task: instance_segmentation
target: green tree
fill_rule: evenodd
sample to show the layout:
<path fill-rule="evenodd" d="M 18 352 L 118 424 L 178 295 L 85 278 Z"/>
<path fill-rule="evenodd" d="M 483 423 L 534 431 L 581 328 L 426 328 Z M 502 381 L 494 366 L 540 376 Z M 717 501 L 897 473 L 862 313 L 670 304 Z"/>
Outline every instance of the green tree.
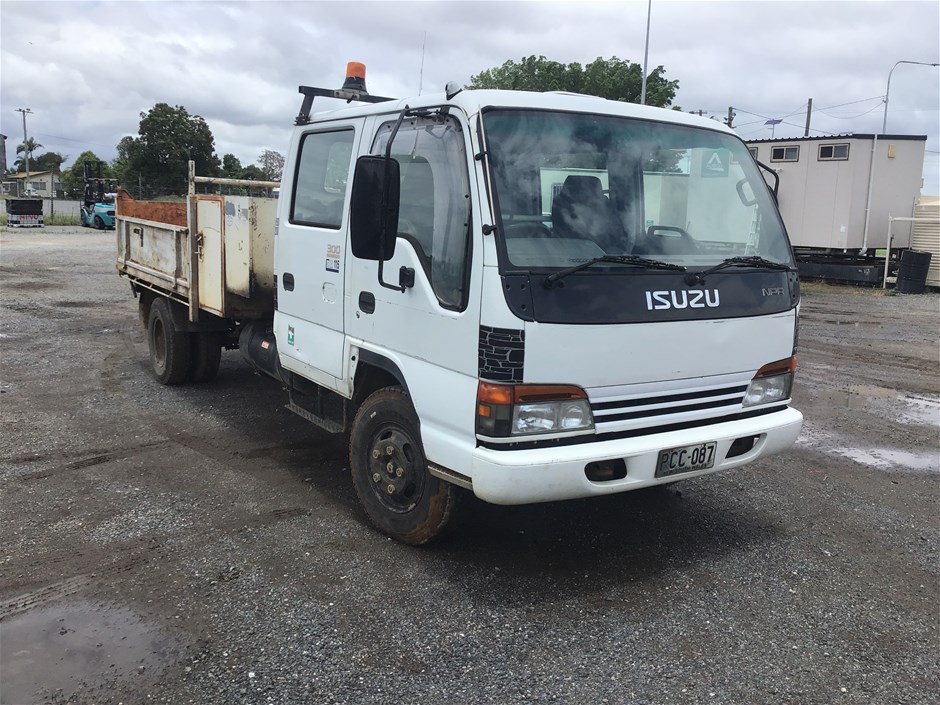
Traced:
<path fill-rule="evenodd" d="M 486 70 L 472 77 L 467 89 L 504 89 L 543 92 L 550 91 L 564 91 L 593 95 L 611 100 L 639 103 L 642 91 L 642 65 L 615 57 L 608 59 L 599 57 L 583 67 L 577 62 L 566 64 L 550 60 L 543 56 L 522 57 L 518 63 L 510 59 L 500 66 Z M 663 66 L 657 66 L 647 77 L 647 104 L 659 107 L 671 107 L 679 84 L 678 80 L 666 80 Z"/>
<path fill-rule="evenodd" d="M 32 164 L 33 156 L 33 152 L 44 146 L 39 143 L 33 138 L 29 137 L 24 142 L 20 143 L 16 146 L 16 154 L 23 155 L 22 157 L 17 159 L 15 164 L 20 163 L 24 169 L 27 158 Z"/>
<path fill-rule="evenodd" d="M 68 158 L 57 152 L 46 152 L 31 160 L 31 169 L 38 172 L 43 171 L 49 171 L 59 173 L 62 165 Z"/>
<path fill-rule="evenodd" d="M 285 161 L 284 156 L 277 152 L 272 150 L 265 150 L 259 157 L 257 161 L 264 175 L 264 180 L 277 181 L 281 180 Z"/>
<path fill-rule="evenodd" d="M 232 179 L 242 178 L 240 175 L 243 168 L 239 159 L 232 154 L 225 154 L 222 159 L 221 176 L 225 178 L 234 178 Z"/>
<path fill-rule="evenodd" d="M 249 165 L 241 170 L 237 178 L 248 180 L 264 181 L 268 179 L 262 169 L 255 165 Z"/>
<path fill-rule="evenodd" d="M 146 113 L 140 113 L 141 120 L 137 137 L 125 137 L 118 143 L 118 155 L 115 165 L 122 180 L 128 183 L 135 181 L 142 182 L 147 188 L 174 193 L 185 193 L 187 188 L 188 170 L 187 162 L 191 159 L 195 162 L 196 173 L 205 176 L 218 176 L 221 162 L 215 153 L 214 138 L 208 124 L 201 116 L 189 114 L 185 107 L 159 103 Z"/>
<path fill-rule="evenodd" d="M 111 173 L 121 186 L 125 188 L 130 188 L 135 187 L 140 183 L 139 173 L 132 172 L 132 164 L 135 163 L 135 159 L 137 148 L 137 142 L 135 138 L 130 136 L 125 136 L 117 145 L 117 157 L 111 162 Z M 81 163 L 81 157 L 76 163 Z M 134 194 L 138 189 L 134 188 Z"/>
<path fill-rule="evenodd" d="M 91 162 L 93 169 L 96 162 L 102 161 L 92 150 L 86 150 L 79 155 L 70 167 L 62 171 L 62 189 L 71 197 L 81 197 L 84 192 L 84 164 L 86 161 Z M 111 167 L 107 162 L 102 162 L 102 177 L 108 179 L 114 178 L 114 174 Z"/>

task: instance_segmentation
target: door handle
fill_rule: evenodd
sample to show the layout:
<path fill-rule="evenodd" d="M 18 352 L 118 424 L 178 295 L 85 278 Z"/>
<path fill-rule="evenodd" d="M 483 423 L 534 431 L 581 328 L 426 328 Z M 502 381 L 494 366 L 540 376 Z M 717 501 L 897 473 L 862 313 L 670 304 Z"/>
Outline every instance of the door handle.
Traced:
<path fill-rule="evenodd" d="M 285 272 L 282 277 L 283 287 L 286 291 L 293 291 L 295 283 L 293 273 Z"/>
<path fill-rule="evenodd" d="M 358 302 L 360 310 L 367 314 L 372 314 L 375 310 L 375 297 L 371 292 L 364 291 L 360 292 Z"/>

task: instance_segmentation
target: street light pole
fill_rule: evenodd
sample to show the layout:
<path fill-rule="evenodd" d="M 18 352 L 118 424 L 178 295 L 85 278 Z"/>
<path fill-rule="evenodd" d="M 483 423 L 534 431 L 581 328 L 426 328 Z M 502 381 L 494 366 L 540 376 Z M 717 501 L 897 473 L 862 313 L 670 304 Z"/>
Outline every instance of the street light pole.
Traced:
<path fill-rule="evenodd" d="M 32 113 L 30 108 L 24 109 L 20 108 L 14 110 L 22 113 L 24 140 L 23 144 L 26 169 L 26 175 L 24 184 L 26 189 L 29 190 L 29 160 L 30 152 L 28 146 L 28 140 L 26 126 L 26 115 Z"/>
<path fill-rule="evenodd" d="M 889 72 L 884 100 L 884 115 L 882 133 L 880 134 L 886 134 L 886 130 L 888 111 L 888 103 L 891 79 L 893 72 L 898 65 L 903 64 L 911 64 L 929 66 L 935 67 L 940 66 L 940 63 L 921 62 L 917 61 L 899 60 L 901 61 L 896 62 Z"/>
<path fill-rule="evenodd" d="M 647 82 L 647 68 L 648 60 L 649 40 L 651 9 L 651 4 L 652 0 L 648 0 L 648 9 L 646 35 L 644 57 L 642 71 L 643 71 L 642 82 L 641 97 L 640 104 L 645 106 L 646 102 Z"/>

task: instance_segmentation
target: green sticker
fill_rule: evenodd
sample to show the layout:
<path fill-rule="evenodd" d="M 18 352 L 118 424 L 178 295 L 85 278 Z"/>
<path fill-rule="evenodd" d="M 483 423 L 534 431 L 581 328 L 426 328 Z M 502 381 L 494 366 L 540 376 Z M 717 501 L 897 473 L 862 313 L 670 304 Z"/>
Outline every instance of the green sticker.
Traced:
<path fill-rule="evenodd" d="M 294 346 L 295 340 L 295 332 L 293 326 L 288 326 L 288 330 L 287 339 L 288 345 Z"/>

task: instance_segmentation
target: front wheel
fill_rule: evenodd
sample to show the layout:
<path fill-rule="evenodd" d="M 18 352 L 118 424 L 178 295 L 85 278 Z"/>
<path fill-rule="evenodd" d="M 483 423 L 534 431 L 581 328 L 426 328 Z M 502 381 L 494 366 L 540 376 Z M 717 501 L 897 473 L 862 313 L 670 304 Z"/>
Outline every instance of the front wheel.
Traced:
<path fill-rule="evenodd" d="M 96 215 L 94 218 L 94 227 L 97 229 L 104 229 L 104 224 L 103 219 L 99 216 Z"/>
<path fill-rule="evenodd" d="M 353 422 L 350 440 L 350 464 L 355 490 L 366 514 L 375 527 L 390 537 L 411 545 L 425 544 L 441 534 L 452 519 L 459 491 L 457 487 L 430 474 L 421 442 L 419 420 L 407 394 L 398 387 L 378 390 L 367 398 L 359 409 Z"/>

